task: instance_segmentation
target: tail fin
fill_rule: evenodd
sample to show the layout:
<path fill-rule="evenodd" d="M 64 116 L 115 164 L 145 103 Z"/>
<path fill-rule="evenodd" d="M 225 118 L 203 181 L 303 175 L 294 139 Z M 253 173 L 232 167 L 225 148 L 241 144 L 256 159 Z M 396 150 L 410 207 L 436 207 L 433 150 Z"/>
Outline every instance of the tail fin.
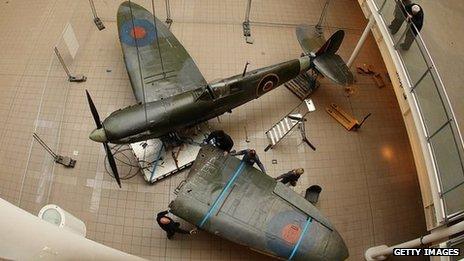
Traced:
<path fill-rule="evenodd" d="M 296 33 L 299 43 L 306 54 L 311 56 L 314 68 L 323 75 L 334 82 L 341 85 L 351 85 L 354 81 L 354 77 L 350 71 L 346 64 L 340 56 L 336 54 L 342 44 L 345 34 L 343 30 L 338 30 L 325 42 L 323 36 L 317 33 L 314 28 L 302 25 L 296 28 Z"/>

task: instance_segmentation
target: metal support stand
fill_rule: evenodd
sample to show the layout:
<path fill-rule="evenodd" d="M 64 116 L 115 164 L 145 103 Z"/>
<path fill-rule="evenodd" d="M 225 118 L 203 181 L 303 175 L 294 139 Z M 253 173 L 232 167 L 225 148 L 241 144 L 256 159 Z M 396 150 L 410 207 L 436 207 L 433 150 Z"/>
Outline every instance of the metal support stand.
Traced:
<path fill-rule="evenodd" d="M 318 22 L 316 26 L 315 25 L 316 32 L 319 36 L 323 35 L 323 31 L 322 24 L 327 12 L 328 7 L 330 2 L 330 0 L 326 0 L 326 1 L 323 8 L 321 15 Z"/>
<path fill-rule="evenodd" d="M 95 24 L 100 31 L 104 29 L 105 29 L 105 27 L 103 23 L 99 17 L 98 17 L 95 6 L 93 0 L 89 0 L 89 1 L 91 8 L 94 19 L 93 20 Z"/>
<path fill-rule="evenodd" d="M 298 125 L 298 129 L 299 128 L 302 139 L 302 141 L 306 143 L 313 151 L 316 151 L 316 149 L 314 145 L 307 139 L 305 131 L 305 126 L 304 122 L 302 122 Z M 307 119 L 303 120 L 306 121 L 306 120 Z"/>
<path fill-rule="evenodd" d="M 313 70 L 308 70 L 310 71 L 300 73 L 298 76 L 291 80 L 285 83 L 284 82 L 284 86 L 303 101 L 320 85 L 318 81 L 317 80 L 317 74 L 318 73 Z"/>
<path fill-rule="evenodd" d="M 248 0 L 247 3 L 246 11 L 245 15 L 245 19 L 242 25 L 243 27 L 243 33 L 245 37 L 246 43 L 251 44 L 253 44 L 254 41 L 252 37 L 251 36 L 251 30 L 249 16 L 250 16 L 251 4 L 251 0 Z"/>
<path fill-rule="evenodd" d="M 350 68 L 358 55 L 362 47 L 366 40 L 368 35 L 375 23 L 375 20 L 372 15 L 369 19 L 369 21 L 360 38 L 350 58 L 347 63 L 348 68 Z"/>
<path fill-rule="evenodd" d="M 57 47 L 55 45 L 54 50 L 54 51 L 64 70 L 68 77 L 68 80 L 71 82 L 85 82 L 87 79 L 87 77 L 83 75 L 74 75 L 76 76 L 71 75 L 71 74 L 64 61 Z"/>
<path fill-rule="evenodd" d="M 75 164 L 76 164 L 76 160 L 66 156 L 62 156 L 57 154 L 52 151 L 50 147 L 47 146 L 43 140 L 41 140 L 39 136 L 35 133 L 33 133 L 33 137 L 49 154 L 53 157 L 55 162 L 69 168 L 74 168 Z"/>
<path fill-rule="evenodd" d="M 166 14 L 166 18 L 165 22 L 168 26 L 169 29 L 171 25 L 172 25 L 173 21 L 171 18 L 170 8 L 170 4 L 169 0 L 165 0 Z"/>

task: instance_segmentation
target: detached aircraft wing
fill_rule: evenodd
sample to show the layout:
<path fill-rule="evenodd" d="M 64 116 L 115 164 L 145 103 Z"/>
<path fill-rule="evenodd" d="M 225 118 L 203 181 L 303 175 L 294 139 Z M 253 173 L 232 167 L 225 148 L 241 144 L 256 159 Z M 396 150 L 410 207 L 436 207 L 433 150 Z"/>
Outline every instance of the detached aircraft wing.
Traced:
<path fill-rule="evenodd" d="M 202 147 L 186 179 L 176 190 L 177 198 L 169 204 L 172 213 L 206 231 L 265 254 L 290 260 L 344 260 L 349 256 L 345 243 L 333 226 L 311 203 L 288 187 L 235 157 L 226 154 L 222 151 L 210 145 Z"/>
<path fill-rule="evenodd" d="M 191 57 L 179 41 L 163 23 L 152 15 L 149 11 L 139 5 L 126 1 L 121 4 L 118 10 L 117 19 L 119 37 L 123 52 L 126 67 L 131 83 L 135 97 L 139 103 L 155 101 L 194 89 L 198 88 L 207 84 L 195 63 Z"/>
<path fill-rule="evenodd" d="M 336 32 L 326 41 L 322 34 L 317 33 L 314 27 L 312 27 L 305 25 L 303 25 L 296 28 L 296 34 L 299 42 L 306 55 L 310 56 L 315 69 L 323 75 L 334 82 L 341 85 L 349 85 L 354 82 L 354 78 L 346 64 L 340 56 L 336 53 L 341 45 L 345 34 L 343 30 L 340 30 Z"/>

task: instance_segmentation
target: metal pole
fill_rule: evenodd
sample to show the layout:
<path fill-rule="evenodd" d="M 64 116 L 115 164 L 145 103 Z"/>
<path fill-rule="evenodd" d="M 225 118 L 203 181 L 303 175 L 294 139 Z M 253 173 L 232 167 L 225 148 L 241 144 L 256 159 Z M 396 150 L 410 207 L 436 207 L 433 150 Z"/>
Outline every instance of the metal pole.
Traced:
<path fill-rule="evenodd" d="M 369 248 L 365 253 L 365 259 L 369 261 L 381 260 L 385 260 L 388 256 L 392 254 L 395 248 L 415 248 L 420 246 L 429 244 L 433 242 L 440 242 L 449 237 L 456 234 L 460 233 L 464 231 L 464 220 L 452 226 L 448 227 L 435 231 L 428 235 L 405 242 L 394 246 L 389 247 L 385 245 L 377 246 Z"/>
<path fill-rule="evenodd" d="M 354 61 L 358 55 L 364 43 L 368 36 L 371 29 L 375 23 L 375 19 L 371 16 L 367 25 L 363 32 L 347 64 L 348 67 L 350 68 Z"/>
<path fill-rule="evenodd" d="M 101 30 L 105 29 L 105 27 L 103 23 L 99 17 L 98 16 L 93 0 L 89 0 L 89 1 L 91 8 L 94 19 L 93 19 L 95 24 L 99 30 Z"/>
<path fill-rule="evenodd" d="M 94 19 L 98 17 L 97 14 L 93 0 L 89 0 L 89 1 L 91 8 Z"/>
<path fill-rule="evenodd" d="M 321 15 L 317 24 L 315 27 L 316 28 L 316 32 L 320 35 L 322 35 L 323 32 L 322 27 L 323 19 L 325 18 L 330 1 L 331 0 L 326 0 L 325 4 L 324 5 L 323 9 L 321 13 Z"/>
<path fill-rule="evenodd" d="M 242 23 L 243 29 L 243 34 L 245 37 L 246 43 L 251 44 L 255 41 L 253 39 L 251 36 L 250 19 L 249 19 L 251 8 L 251 0 L 248 0 L 247 3 L 246 9 L 245 18 L 244 22 Z"/>
<path fill-rule="evenodd" d="M 87 78 L 86 76 L 82 75 L 77 75 L 75 76 L 71 75 L 71 74 L 64 61 L 57 47 L 55 45 L 54 50 L 54 51 L 58 59 L 67 75 L 70 82 L 85 82 Z"/>
<path fill-rule="evenodd" d="M 57 158 L 58 155 L 55 153 L 53 151 L 35 132 L 34 131 L 33 136 L 33 138 L 50 154 L 53 158 Z"/>
<path fill-rule="evenodd" d="M 54 50 L 54 51 L 58 59 L 62 66 L 68 77 L 69 79 L 71 76 L 70 72 L 65 63 L 57 47 L 55 45 Z"/>
<path fill-rule="evenodd" d="M 251 21 L 249 19 L 251 7 L 251 0 L 248 0 L 247 3 L 246 11 L 245 16 L 245 22 L 248 23 Z"/>
<path fill-rule="evenodd" d="M 171 18 L 170 8 L 170 4 L 169 0 L 165 0 L 166 14 L 166 21 L 165 21 L 169 26 L 169 28 L 172 23 L 173 21 Z"/>

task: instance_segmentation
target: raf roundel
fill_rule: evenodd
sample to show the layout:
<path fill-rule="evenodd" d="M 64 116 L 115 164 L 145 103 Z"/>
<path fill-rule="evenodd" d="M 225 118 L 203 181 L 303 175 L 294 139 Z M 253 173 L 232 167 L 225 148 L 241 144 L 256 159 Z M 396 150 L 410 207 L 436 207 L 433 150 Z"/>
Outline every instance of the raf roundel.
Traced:
<path fill-rule="evenodd" d="M 300 224 L 286 224 L 281 230 L 281 237 L 285 242 L 289 244 L 293 244 L 297 243 L 301 233 L 301 229 L 299 225 Z"/>
<path fill-rule="evenodd" d="M 144 19 L 136 19 L 130 20 L 125 21 L 121 28 L 121 32 L 120 34 L 122 42 L 128 45 L 136 47 L 136 46 L 141 47 L 151 44 L 155 41 L 156 37 L 156 31 L 154 26 L 152 22 Z"/>
<path fill-rule="evenodd" d="M 141 39 L 143 39 L 146 35 L 146 31 L 143 27 L 137 26 L 136 26 L 131 30 L 131 34 L 132 38 Z"/>
<path fill-rule="evenodd" d="M 279 78 L 276 74 L 271 73 L 266 75 L 260 80 L 260 81 L 257 87 L 257 96 L 260 96 L 269 91 L 273 89 L 278 84 Z"/>
<path fill-rule="evenodd" d="M 270 235 L 267 239 L 266 244 L 268 249 L 276 254 L 280 256 L 290 256 L 294 247 L 297 243 L 301 235 L 304 224 L 306 222 L 307 216 L 300 212 L 294 211 L 282 211 L 273 216 L 267 225 L 266 229 L 266 233 Z"/>

